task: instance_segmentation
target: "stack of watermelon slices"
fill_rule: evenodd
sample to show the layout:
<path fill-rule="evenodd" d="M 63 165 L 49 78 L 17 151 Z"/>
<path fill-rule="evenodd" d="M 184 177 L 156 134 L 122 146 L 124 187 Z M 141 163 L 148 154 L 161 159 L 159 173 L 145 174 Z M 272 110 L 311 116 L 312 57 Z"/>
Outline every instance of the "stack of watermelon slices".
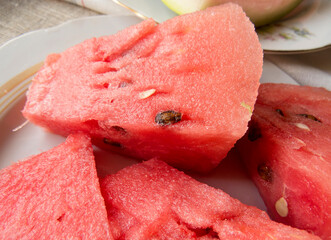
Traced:
<path fill-rule="evenodd" d="M 273 222 L 262 211 L 243 205 L 222 192 L 197 182 L 162 161 L 181 168 L 204 172 L 211 170 L 223 159 L 234 144 L 246 131 L 256 98 L 262 67 L 262 51 L 253 27 L 239 6 L 228 4 L 192 14 L 178 17 L 156 26 L 154 21 L 150 19 L 112 36 L 88 40 L 60 54 L 50 55 L 31 85 L 23 113 L 30 121 L 62 135 L 79 134 L 70 136 L 64 145 L 3 170 L 0 174 L 5 184 L 1 186 L 2 208 L 0 228 L 1 238 L 30 239 L 54 237 L 65 238 L 100 239 L 257 239 L 320 239 L 306 232 Z M 102 191 L 106 204 L 105 208 L 91 159 L 90 137 L 100 146 L 141 159 L 160 158 L 128 168 L 102 180 Z M 277 201 L 276 211 L 283 215 L 290 207 L 283 194 Z M 295 126 L 303 130 L 311 129 L 309 124 L 296 122 Z M 267 180 L 269 175 L 267 163 L 260 172 Z M 281 183 L 288 175 L 271 176 Z M 314 120 L 309 113 L 299 113 L 305 118 Z M 23 177 L 14 182 L 12 173 Z M 325 233 L 303 226 L 325 237 Z M 286 116 L 281 108 L 277 113 Z M 295 142 L 303 144 L 301 138 Z M 321 193 L 330 190 L 322 188 Z M 90 159 L 86 167 L 85 159 Z M 306 212 L 301 218 L 308 217 Z"/>
<path fill-rule="evenodd" d="M 70 135 L 66 142 L 55 148 L 20 162 L 0 171 L 0 218 L 0 239 L 83 239 L 90 240 L 125 239 L 129 240 L 144 239 L 270 239 L 276 238 L 309 240 L 320 239 L 304 231 L 299 230 L 271 221 L 264 212 L 253 207 L 249 207 L 232 198 L 223 192 L 196 181 L 179 171 L 158 160 L 153 160 L 132 166 L 102 180 L 102 190 L 105 200 L 101 195 L 99 182 L 97 177 L 91 143 L 89 137 L 83 134 Z M 105 201 L 107 206 L 106 212 Z"/>

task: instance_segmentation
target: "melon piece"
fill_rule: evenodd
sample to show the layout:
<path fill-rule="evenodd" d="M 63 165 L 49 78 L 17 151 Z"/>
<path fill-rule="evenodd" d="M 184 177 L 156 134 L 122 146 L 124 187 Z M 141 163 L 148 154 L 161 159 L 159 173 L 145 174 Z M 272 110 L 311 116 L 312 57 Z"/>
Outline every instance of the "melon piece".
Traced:
<path fill-rule="evenodd" d="M 235 3 L 241 6 L 249 18 L 254 23 L 256 27 L 268 24 L 278 20 L 284 17 L 300 4 L 303 0 L 275 0 L 271 1 L 261 0 L 180 0 L 182 1 L 174 0 L 161 0 L 170 9 L 178 14 L 184 14 L 193 12 L 205 9 L 209 7 L 226 3 L 231 2 Z"/>
<path fill-rule="evenodd" d="M 266 213 L 254 207 L 244 205 L 224 192 L 197 181 L 187 175 L 159 160 L 153 159 L 126 168 L 113 175 L 109 175 L 101 180 L 101 190 L 104 197 L 108 213 L 109 222 L 112 227 L 111 231 L 115 239 L 233 239 L 317 239 L 321 239 L 304 231 L 271 221 Z"/>
<path fill-rule="evenodd" d="M 147 159 L 157 157 L 177 167 L 205 172 L 215 167 L 224 158 L 235 142 L 245 134 L 251 114 L 250 110 L 255 104 L 262 69 L 263 53 L 253 26 L 240 7 L 234 4 L 228 4 L 192 14 L 175 17 L 157 26 L 151 18 L 114 35 L 91 39 L 66 50 L 62 53 L 48 56 L 43 67 L 34 79 L 28 93 L 28 98 L 23 114 L 27 119 L 56 133 L 65 135 L 78 131 L 84 131 L 91 135 L 95 143 L 104 148 L 139 159 Z"/>
<path fill-rule="evenodd" d="M 31 157 L 25 160 L 12 165 L 0 171 L 0 239 L 97 239 L 102 240 L 113 239 L 110 233 L 107 218 L 107 213 L 97 176 L 90 138 L 81 134 L 68 136 L 66 142 L 46 152 Z"/>
<path fill-rule="evenodd" d="M 243 139 L 238 142 L 237 147 L 242 158 L 245 162 L 249 172 L 258 188 L 273 219 L 301 229 L 305 229 L 328 240 L 331 235 L 331 184 L 330 180 L 331 172 L 331 92 L 321 88 L 281 84 L 261 84 L 258 98 L 248 132 Z"/>

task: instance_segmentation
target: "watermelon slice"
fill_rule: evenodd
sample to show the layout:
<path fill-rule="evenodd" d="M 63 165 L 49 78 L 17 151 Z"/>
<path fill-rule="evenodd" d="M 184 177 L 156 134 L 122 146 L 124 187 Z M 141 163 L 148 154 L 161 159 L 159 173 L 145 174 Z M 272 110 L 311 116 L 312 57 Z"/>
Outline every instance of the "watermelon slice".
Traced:
<path fill-rule="evenodd" d="M 185 174 L 159 160 L 153 159 L 126 168 L 101 180 L 101 190 L 105 200 L 112 233 L 116 239 L 237 239 L 321 239 L 304 231 L 271 221 L 266 213 L 254 207 L 247 206 L 232 198 L 222 191 L 211 187 L 197 181 Z"/>
<path fill-rule="evenodd" d="M 157 157 L 177 167 L 201 171 L 208 171 L 216 166 L 226 155 L 237 140 L 245 134 L 251 114 L 250 109 L 254 106 L 262 70 L 262 50 L 253 26 L 240 7 L 233 3 L 190 14 L 177 17 L 159 25 L 150 19 L 122 31 L 112 36 L 90 39 L 69 49 L 62 53 L 50 55 L 46 60 L 44 66 L 34 79 L 28 94 L 28 99 L 23 113 L 26 118 L 35 123 L 47 128 L 56 133 L 65 135 L 77 131 L 87 131 L 99 146 L 140 159 L 147 159 Z"/>
<path fill-rule="evenodd" d="M 331 233 L 331 147 L 331 92 L 321 88 L 280 84 L 264 84 L 260 86 L 259 94 L 248 133 L 239 142 L 237 146 L 243 159 L 267 206 L 273 219 L 314 233 L 325 239 L 330 239 Z"/>
<path fill-rule="evenodd" d="M 81 134 L 68 136 L 66 142 L 48 151 L 32 157 L 1 170 L 0 175 L 0 239 L 24 239 L 28 240 L 35 239 L 113 239 L 110 233 L 107 218 L 107 213 L 97 177 L 90 138 Z"/>

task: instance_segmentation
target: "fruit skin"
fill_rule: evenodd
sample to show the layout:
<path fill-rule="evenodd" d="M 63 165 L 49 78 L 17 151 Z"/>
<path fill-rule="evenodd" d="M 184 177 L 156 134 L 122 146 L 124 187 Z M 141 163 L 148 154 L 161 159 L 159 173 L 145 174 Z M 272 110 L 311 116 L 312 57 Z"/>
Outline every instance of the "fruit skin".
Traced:
<path fill-rule="evenodd" d="M 114 35 L 88 40 L 71 48 L 60 54 L 53 54 L 46 59 L 45 64 L 35 77 L 29 89 L 27 102 L 23 111 L 24 116 L 32 122 L 59 134 L 65 135 L 78 131 L 83 131 L 91 135 L 94 143 L 109 150 L 138 159 L 147 159 L 157 157 L 179 168 L 203 172 L 210 171 L 225 157 L 236 141 L 245 134 L 251 113 L 245 106 L 253 106 L 256 100 L 259 81 L 262 71 L 263 53 L 253 26 L 240 7 L 234 4 L 226 4 L 188 15 L 175 17 L 157 26 L 151 18 Z M 163 123 L 157 116 L 166 112 L 170 118 Z"/>
<path fill-rule="evenodd" d="M 261 84 L 258 97 L 247 134 L 236 144 L 236 148 L 239 152 L 262 196 L 272 218 L 280 222 L 314 233 L 324 239 L 328 239 L 331 235 L 331 185 L 330 181 L 331 169 L 331 153 L 330 149 L 331 141 L 331 92 L 325 89 L 305 86 L 299 86 L 283 84 Z M 276 202 L 283 197 L 286 202 L 288 213 L 282 216 L 282 212 L 277 212 Z"/>
<path fill-rule="evenodd" d="M 67 239 L 106 240 L 113 239 L 110 233 L 104 201 L 101 195 L 99 182 L 97 176 L 91 142 L 88 136 L 82 134 L 70 135 L 64 143 L 50 150 L 28 158 L 12 165 L 0 171 L 0 239 L 18 239 L 22 240 L 41 239 Z"/>
<path fill-rule="evenodd" d="M 169 8 L 178 14 L 184 14 L 193 12 L 205 9 L 209 7 L 230 2 L 236 3 L 242 7 L 247 15 L 256 27 L 262 26 L 276 21 L 280 19 L 288 14 L 302 2 L 302 0 L 276 0 L 272 1 L 258 0 L 184 0 L 180 1 L 174 0 L 162 0 L 163 3 Z"/>
<path fill-rule="evenodd" d="M 139 164 L 133 165 L 121 170 L 115 174 L 106 177 L 100 181 L 101 188 L 107 208 L 109 220 L 115 239 L 181 239 L 248 239 L 307 239 L 311 240 L 319 238 L 301 230 L 296 229 L 271 221 L 266 213 L 254 207 L 244 205 L 224 192 L 197 181 L 185 174 L 157 159 L 153 159 Z"/>

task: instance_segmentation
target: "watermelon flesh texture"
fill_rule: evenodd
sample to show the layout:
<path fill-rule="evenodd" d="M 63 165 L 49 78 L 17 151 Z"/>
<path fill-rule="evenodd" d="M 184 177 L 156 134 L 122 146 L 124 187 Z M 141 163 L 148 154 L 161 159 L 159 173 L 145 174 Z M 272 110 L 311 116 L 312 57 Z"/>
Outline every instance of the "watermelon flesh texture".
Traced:
<path fill-rule="evenodd" d="M 304 231 L 271 221 L 266 213 L 256 208 L 245 205 L 220 190 L 199 182 L 176 169 L 157 159 L 153 159 L 123 169 L 113 175 L 109 175 L 101 180 L 101 190 L 105 200 L 112 232 L 115 239 L 233 239 L 321 239 Z"/>
<path fill-rule="evenodd" d="M 26 159 L 0 171 L 0 239 L 96 239 L 100 240 L 113 239 L 110 233 L 104 201 L 100 191 L 99 181 L 97 177 L 90 138 L 81 134 L 68 136 L 66 142 L 48 151 Z"/>
<path fill-rule="evenodd" d="M 321 88 L 280 84 L 262 84 L 260 90 L 248 133 L 240 140 L 236 146 L 262 196 L 267 207 L 273 219 L 286 224 L 312 232 L 324 239 L 330 239 L 331 233 L 331 184 L 330 180 L 331 172 L 331 139 L 330 135 L 331 129 L 331 92 Z M 285 199 L 278 202 L 281 198 Z M 286 209 L 281 210 L 282 206 Z"/>
<path fill-rule="evenodd" d="M 114 35 L 91 39 L 75 46 L 62 53 L 48 56 L 43 67 L 34 79 L 28 93 L 28 98 L 23 114 L 27 119 L 56 133 L 64 135 L 78 131 L 89 132 L 95 143 L 104 148 L 139 159 L 147 159 L 157 157 L 177 167 L 205 172 L 215 167 L 226 155 L 238 139 L 244 135 L 251 115 L 250 110 L 254 105 L 262 69 L 262 50 L 252 24 L 238 5 L 227 4 L 191 14 L 176 17 L 157 26 L 151 18 Z M 173 111 L 163 123 L 156 123 L 157 116 L 165 117 L 169 111 Z M 173 121 L 176 113 L 177 121 Z"/>

